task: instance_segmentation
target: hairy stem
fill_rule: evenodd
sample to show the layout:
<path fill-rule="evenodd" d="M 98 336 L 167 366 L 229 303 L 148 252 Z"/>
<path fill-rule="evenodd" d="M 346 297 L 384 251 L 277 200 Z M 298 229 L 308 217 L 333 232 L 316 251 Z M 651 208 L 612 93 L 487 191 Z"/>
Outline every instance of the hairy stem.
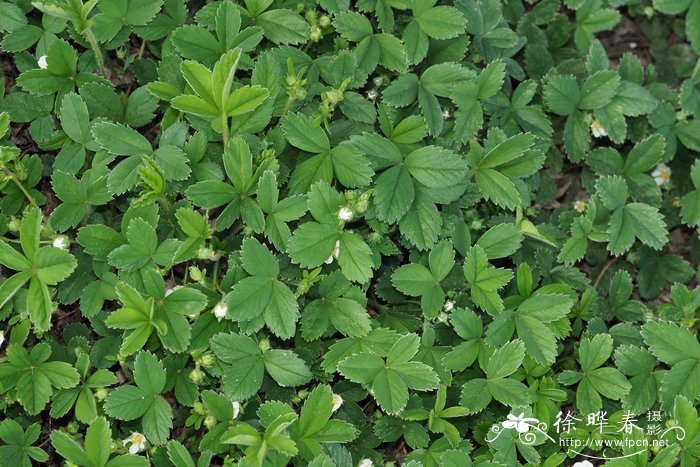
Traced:
<path fill-rule="evenodd" d="M 40 208 L 39 206 L 29 192 L 22 183 L 10 169 L 3 165 L 0 165 L 0 167 L 5 174 L 13 181 L 22 192 L 33 207 Z"/>
<path fill-rule="evenodd" d="M 223 144 L 224 148 L 226 148 L 228 144 L 229 140 L 229 133 L 228 118 L 225 114 L 221 116 L 222 122 L 222 134 Z"/>
<path fill-rule="evenodd" d="M 137 58 L 140 59 L 142 59 L 145 52 L 147 42 L 148 41 L 144 39 L 140 47 Z"/>
<path fill-rule="evenodd" d="M 88 28 L 85 32 L 86 37 L 88 41 L 95 56 L 100 72 L 102 76 L 107 77 L 106 71 L 103 58 L 101 53 L 99 47 L 98 43 L 92 31 Z"/>

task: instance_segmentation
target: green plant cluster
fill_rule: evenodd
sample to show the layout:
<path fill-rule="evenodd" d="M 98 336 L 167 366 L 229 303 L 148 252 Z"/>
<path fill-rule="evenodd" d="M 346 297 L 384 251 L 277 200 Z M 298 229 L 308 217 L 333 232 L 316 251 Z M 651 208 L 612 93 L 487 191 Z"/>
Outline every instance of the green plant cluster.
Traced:
<path fill-rule="evenodd" d="M 700 368 L 698 263 L 700 248 L 700 0 L 0 0 L 0 406 L 0 466 L 60 465 L 94 467 L 315 466 L 451 466 L 584 465 L 686 467 L 700 464 Z M 566 434 L 586 447 L 559 443 L 564 415 L 569 416 Z"/>

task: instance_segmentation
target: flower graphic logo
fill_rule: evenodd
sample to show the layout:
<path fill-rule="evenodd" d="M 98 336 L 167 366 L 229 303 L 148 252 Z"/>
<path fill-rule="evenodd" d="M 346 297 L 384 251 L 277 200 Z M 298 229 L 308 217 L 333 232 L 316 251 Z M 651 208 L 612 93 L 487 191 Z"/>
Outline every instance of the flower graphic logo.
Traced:
<path fill-rule="evenodd" d="M 537 424 L 540 420 L 533 418 L 525 418 L 525 413 L 521 413 L 517 416 L 513 415 L 514 414 L 509 414 L 506 421 L 502 422 L 502 426 L 507 429 L 516 429 L 520 433 L 527 433 L 531 427 L 531 423 Z"/>

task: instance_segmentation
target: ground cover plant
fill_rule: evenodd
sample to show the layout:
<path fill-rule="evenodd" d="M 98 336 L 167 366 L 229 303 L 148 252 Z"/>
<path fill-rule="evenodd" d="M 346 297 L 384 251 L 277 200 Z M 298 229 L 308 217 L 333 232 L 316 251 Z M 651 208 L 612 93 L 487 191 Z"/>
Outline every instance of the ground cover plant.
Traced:
<path fill-rule="evenodd" d="M 0 0 L 0 386 L 0 466 L 60 465 L 93 467 L 316 466 L 547 466 L 688 467 L 700 464 L 700 343 L 698 339 L 700 223 L 700 0 L 36 0 Z"/>

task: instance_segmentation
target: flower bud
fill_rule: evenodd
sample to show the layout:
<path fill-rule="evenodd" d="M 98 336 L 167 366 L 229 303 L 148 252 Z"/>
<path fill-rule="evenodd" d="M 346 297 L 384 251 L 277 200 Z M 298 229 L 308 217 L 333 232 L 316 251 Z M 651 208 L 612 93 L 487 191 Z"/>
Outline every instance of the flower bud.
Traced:
<path fill-rule="evenodd" d="M 352 210 L 346 207 L 343 207 L 339 210 L 338 215 L 338 219 L 345 222 L 351 220 L 354 214 Z"/>
<path fill-rule="evenodd" d="M 105 400 L 109 393 L 109 390 L 103 387 L 97 389 L 94 394 L 95 398 L 100 402 Z"/>
<path fill-rule="evenodd" d="M 205 376 L 204 372 L 198 367 L 197 367 L 191 371 L 189 375 L 189 379 L 194 383 L 198 385 L 202 382 Z"/>
<path fill-rule="evenodd" d="M 314 42 L 318 42 L 322 37 L 322 33 L 321 29 L 317 26 L 311 26 L 309 34 L 309 39 Z"/>
<path fill-rule="evenodd" d="M 205 417 L 204 424 L 205 425 L 207 429 L 212 429 L 217 423 L 216 419 L 213 415 L 209 415 Z"/>
<path fill-rule="evenodd" d="M 269 339 L 265 338 L 264 338 L 259 341 L 258 345 L 262 353 L 264 353 L 268 351 L 271 347 Z"/>
<path fill-rule="evenodd" d="M 210 353 L 204 353 L 198 360 L 197 358 L 197 363 L 201 365 L 201 366 L 208 367 L 214 364 L 216 360 L 215 359 L 214 355 Z"/>
<path fill-rule="evenodd" d="M 8 230 L 12 232 L 17 232 L 20 230 L 20 226 L 21 222 L 17 217 L 14 216 L 13 215 L 8 223 Z"/>
<path fill-rule="evenodd" d="M 334 393 L 332 397 L 332 401 L 333 405 L 332 408 L 332 412 L 336 412 L 343 404 L 343 400 L 342 396 L 339 395 Z"/>
<path fill-rule="evenodd" d="M 221 301 L 214 307 L 213 312 L 217 319 L 220 320 L 224 318 L 228 315 L 228 310 L 229 312 L 228 306 L 225 302 Z"/>
<path fill-rule="evenodd" d="M 326 28 L 330 26 L 331 25 L 331 21 L 330 17 L 326 15 L 322 15 L 319 19 L 319 25 L 324 28 Z"/>
<path fill-rule="evenodd" d="M 197 258 L 201 260 L 213 260 L 217 259 L 216 256 L 216 252 L 213 250 L 207 247 L 203 247 L 198 250 L 197 254 Z"/>
<path fill-rule="evenodd" d="M 78 422 L 74 421 L 72 421 L 67 424 L 66 429 L 68 433 L 72 434 L 76 434 L 79 430 L 79 426 Z"/>
<path fill-rule="evenodd" d="M 328 102 L 334 105 L 343 100 L 343 92 L 339 90 L 332 90 L 326 92 L 326 98 Z"/>
<path fill-rule="evenodd" d="M 206 415 L 208 412 L 206 407 L 203 403 L 198 401 L 194 403 L 193 408 L 194 412 L 200 415 Z"/>
<path fill-rule="evenodd" d="M 196 266 L 190 266 L 189 271 L 189 273 L 193 281 L 198 282 L 202 282 L 204 278 L 203 272 Z"/>
<path fill-rule="evenodd" d="M 52 243 L 53 248 L 58 248 L 64 250 L 69 250 L 70 240 L 67 236 L 63 235 L 58 235 L 60 236 L 55 237 Z"/>

